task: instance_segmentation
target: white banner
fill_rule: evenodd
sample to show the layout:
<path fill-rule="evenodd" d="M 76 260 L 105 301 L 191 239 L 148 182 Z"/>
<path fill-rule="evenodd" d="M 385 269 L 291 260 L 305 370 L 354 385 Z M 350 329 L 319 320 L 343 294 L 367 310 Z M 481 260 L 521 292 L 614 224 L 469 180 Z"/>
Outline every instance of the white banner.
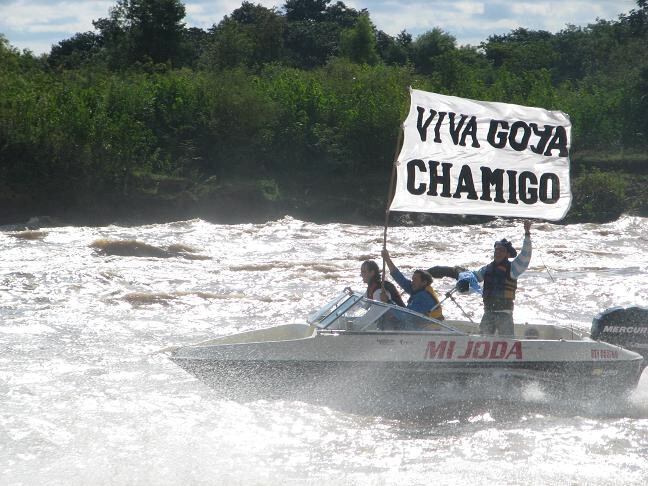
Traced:
<path fill-rule="evenodd" d="M 569 153 L 571 138 L 571 124 L 567 115 L 561 112 L 510 104 L 477 101 L 411 89 L 411 107 L 404 124 L 403 146 L 397 160 L 397 177 L 395 195 L 390 207 L 391 211 L 464 214 L 536 218 L 558 220 L 564 217 L 570 207 L 571 199 L 569 165 Z"/>

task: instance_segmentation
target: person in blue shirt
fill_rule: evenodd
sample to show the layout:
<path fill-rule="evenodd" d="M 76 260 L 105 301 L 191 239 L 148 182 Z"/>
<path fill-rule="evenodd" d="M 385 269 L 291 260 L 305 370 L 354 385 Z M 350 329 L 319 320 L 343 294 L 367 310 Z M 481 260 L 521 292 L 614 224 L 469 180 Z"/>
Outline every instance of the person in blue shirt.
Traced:
<path fill-rule="evenodd" d="M 432 287 L 432 276 L 427 272 L 423 270 L 414 270 L 411 280 L 407 279 L 398 269 L 393 262 L 388 251 L 383 248 L 382 255 L 394 279 L 404 291 L 410 295 L 407 305 L 407 308 L 438 320 L 443 320 L 442 310 L 438 296 Z"/>

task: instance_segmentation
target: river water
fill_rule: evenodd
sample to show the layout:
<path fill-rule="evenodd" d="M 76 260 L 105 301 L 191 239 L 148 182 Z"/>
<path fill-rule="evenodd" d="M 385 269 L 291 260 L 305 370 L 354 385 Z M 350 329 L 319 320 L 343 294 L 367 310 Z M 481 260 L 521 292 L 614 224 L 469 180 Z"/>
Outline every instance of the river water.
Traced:
<path fill-rule="evenodd" d="M 630 400 L 611 408 L 549 407 L 537 402 L 502 404 L 476 401 L 465 407 L 442 409 L 417 417 L 363 416 L 299 402 L 256 402 L 245 404 L 228 401 L 169 361 L 162 348 L 287 322 L 303 322 L 307 314 L 347 285 L 361 291 L 360 261 L 380 254 L 383 228 L 336 224 L 319 225 L 287 218 L 265 224 L 215 225 L 199 220 L 134 227 L 60 227 L 26 235 L 4 230 L 0 240 L 0 485 L 128 485 L 217 484 L 236 485 L 601 484 L 648 484 L 648 371 Z M 610 306 L 648 303 L 648 219 L 625 217 L 611 224 L 559 226 L 544 223 L 533 226 L 534 254 L 529 270 L 520 278 L 515 320 L 563 320 L 588 329 L 593 315 Z M 442 264 L 476 268 L 490 261 L 493 240 L 505 237 L 521 247 L 523 224 L 499 221 L 475 226 L 390 228 L 388 245 L 395 261 L 406 274 L 414 268 Z M 101 254 L 97 240 L 136 240 L 163 248 L 182 243 L 208 259 L 188 259 L 185 252 L 169 258 Z M 460 306 L 480 318 L 480 301 L 476 296 L 460 296 Z M 461 318 L 460 309 L 448 304 L 446 316 Z M 449 290 L 451 282 L 437 281 L 439 290 Z"/>

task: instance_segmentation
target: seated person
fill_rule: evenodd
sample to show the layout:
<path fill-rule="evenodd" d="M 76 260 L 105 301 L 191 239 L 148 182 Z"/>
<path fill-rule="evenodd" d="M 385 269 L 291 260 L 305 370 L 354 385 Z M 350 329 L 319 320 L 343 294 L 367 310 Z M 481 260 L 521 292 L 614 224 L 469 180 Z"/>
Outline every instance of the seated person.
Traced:
<path fill-rule="evenodd" d="M 367 284 L 367 289 L 365 295 L 367 298 L 394 304 L 405 308 L 405 305 L 396 287 L 390 282 L 384 281 L 385 297 L 382 294 L 383 283 L 381 277 L 381 273 L 376 262 L 372 260 L 367 260 L 362 263 L 361 268 L 361 276 L 365 284 Z"/>
<path fill-rule="evenodd" d="M 387 249 L 383 249 L 382 254 L 393 278 L 410 296 L 406 307 L 412 310 L 438 320 L 444 319 L 439 299 L 431 285 L 432 281 L 432 277 L 428 272 L 421 270 L 415 270 L 411 280 L 405 278 L 394 264 Z"/>

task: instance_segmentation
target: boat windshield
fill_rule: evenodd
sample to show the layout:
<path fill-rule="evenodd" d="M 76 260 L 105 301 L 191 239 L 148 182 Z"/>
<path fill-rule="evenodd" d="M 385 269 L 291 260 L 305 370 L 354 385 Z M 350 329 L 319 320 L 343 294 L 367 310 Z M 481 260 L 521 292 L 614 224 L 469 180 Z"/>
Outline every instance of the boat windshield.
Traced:
<path fill-rule="evenodd" d="M 328 303 L 321 309 L 312 315 L 308 322 L 315 325 L 320 329 L 354 331 L 434 331 L 446 333 L 463 333 L 438 321 L 405 308 L 368 299 L 355 292 L 347 292 L 337 296 L 334 300 Z"/>
<path fill-rule="evenodd" d="M 324 306 L 310 314 L 307 319 L 307 323 L 322 327 L 327 327 L 320 324 L 334 313 L 339 316 L 354 303 L 362 298 L 362 296 L 353 292 L 347 287 L 345 290 L 334 297 L 331 301 L 327 302 Z"/>

